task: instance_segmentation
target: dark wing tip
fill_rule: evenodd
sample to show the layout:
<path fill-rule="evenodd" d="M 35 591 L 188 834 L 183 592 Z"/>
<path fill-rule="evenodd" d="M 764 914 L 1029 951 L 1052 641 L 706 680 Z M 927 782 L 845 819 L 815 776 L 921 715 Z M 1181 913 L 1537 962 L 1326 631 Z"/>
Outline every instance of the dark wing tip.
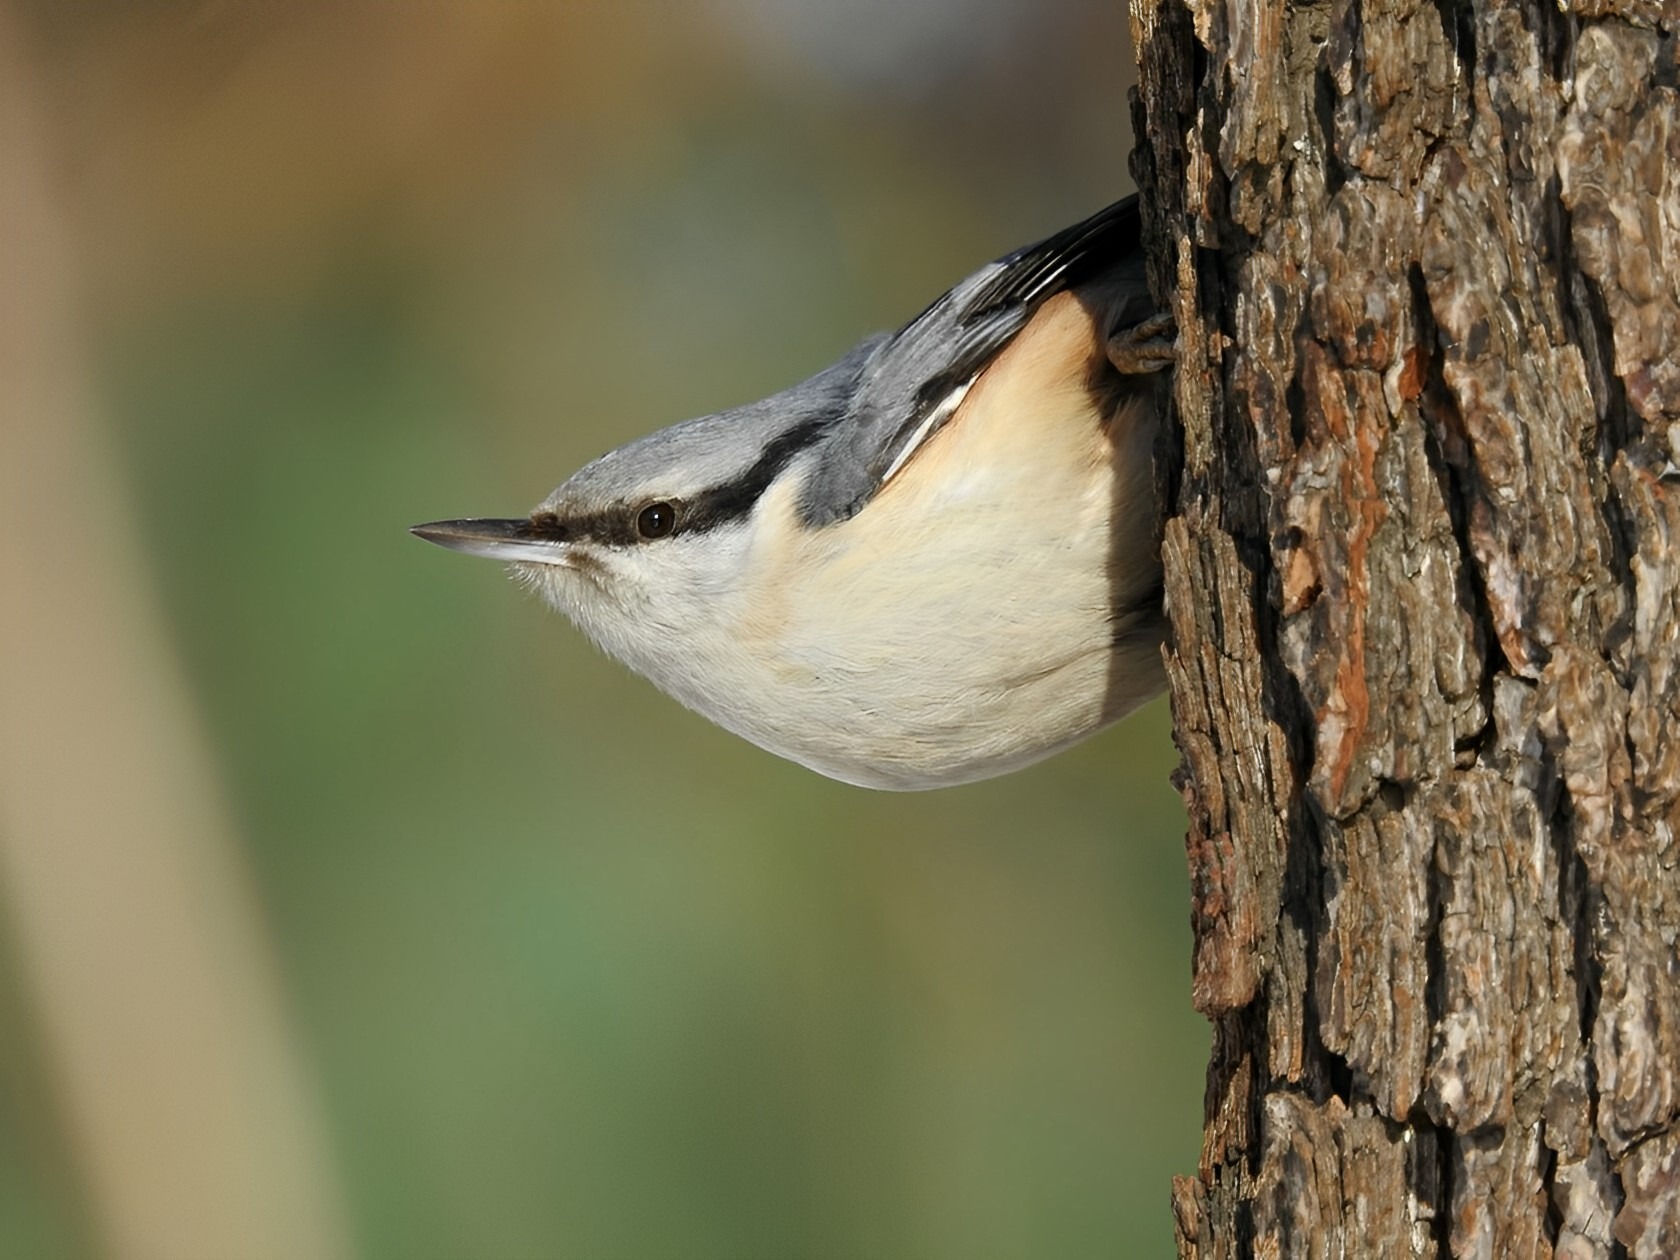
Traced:
<path fill-rule="evenodd" d="M 1021 248 L 997 260 L 1000 270 L 994 280 L 969 299 L 976 314 L 1010 302 L 1033 303 L 1077 284 L 1120 257 L 1140 251 L 1142 230 L 1138 195 L 1134 193 L 1037 242 Z"/>

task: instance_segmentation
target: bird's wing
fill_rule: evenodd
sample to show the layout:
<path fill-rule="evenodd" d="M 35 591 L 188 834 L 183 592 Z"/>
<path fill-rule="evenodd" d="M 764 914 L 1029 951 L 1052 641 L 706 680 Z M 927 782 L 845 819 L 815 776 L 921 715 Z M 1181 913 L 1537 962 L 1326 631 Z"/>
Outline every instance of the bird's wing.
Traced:
<path fill-rule="evenodd" d="M 1014 338 L 1044 301 L 1128 259 L 1141 260 L 1139 211 L 1133 195 L 1044 240 L 1011 253 L 966 278 L 884 342 L 865 365 L 847 415 L 824 444 L 817 467 L 807 479 L 801 503 L 803 516 L 813 527 L 846 519 L 857 512 L 949 418 L 978 374 Z"/>

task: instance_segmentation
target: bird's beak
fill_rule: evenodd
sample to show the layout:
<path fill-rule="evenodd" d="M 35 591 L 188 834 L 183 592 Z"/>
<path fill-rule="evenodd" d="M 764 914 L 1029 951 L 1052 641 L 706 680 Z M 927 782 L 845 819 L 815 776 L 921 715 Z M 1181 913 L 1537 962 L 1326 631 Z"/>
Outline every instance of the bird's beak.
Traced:
<path fill-rule="evenodd" d="M 566 563 L 567 546 L 558 529 L 550 524 L 540 524 L 529 519 L 462 519 L 431 522 L 410 527 L 410 533 L 440 546 L 467 554 L 496 560 L 558 565 Z"/>

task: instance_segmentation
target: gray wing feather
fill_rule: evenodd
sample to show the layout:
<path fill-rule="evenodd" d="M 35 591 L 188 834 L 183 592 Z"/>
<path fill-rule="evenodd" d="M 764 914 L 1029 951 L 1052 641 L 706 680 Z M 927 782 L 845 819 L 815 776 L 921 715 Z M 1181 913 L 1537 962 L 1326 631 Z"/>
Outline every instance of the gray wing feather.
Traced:
<path fill-rule="evenodd" d="M 1125 260 L 1141 258 L 1139 215 L 1134 195 L 1042 241 L 1009 254 L 966 278 L 880 345 L 864 367 L 846 417 L 823 444 L 818 463 L 806 481 L 800 508 L 807 523 L 816 527 L 851 517 L 868 501 L 892 473 L 955 412 L 954 401 L 983 368 L 1007 346 L 1045 300 Z"/>

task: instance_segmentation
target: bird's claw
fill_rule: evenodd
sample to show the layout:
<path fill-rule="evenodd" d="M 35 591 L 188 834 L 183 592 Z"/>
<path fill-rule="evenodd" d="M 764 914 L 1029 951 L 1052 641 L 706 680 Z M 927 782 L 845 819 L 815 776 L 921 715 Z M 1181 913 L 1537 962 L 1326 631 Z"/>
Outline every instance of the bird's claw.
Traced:
<path fill-rule="evenodd" d="M 1171 368 L 1176 361 L 1176 321 L 1172 314 L 1159 314 L 1115 333 L 1107 342 L 1107 355 L 1112 365 L 1123 375 L 1144 375 Z"/>

